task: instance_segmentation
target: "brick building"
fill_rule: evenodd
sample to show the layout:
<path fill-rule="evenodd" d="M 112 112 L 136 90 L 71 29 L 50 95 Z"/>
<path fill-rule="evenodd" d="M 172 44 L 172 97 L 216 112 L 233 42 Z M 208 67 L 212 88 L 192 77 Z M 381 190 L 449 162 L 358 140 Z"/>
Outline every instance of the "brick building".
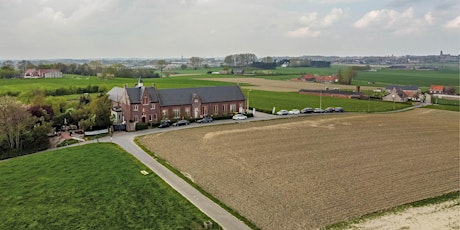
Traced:
<path fill-rule="evenodd" d="M 115 87 L 109 91 L 109 97 L 112 102 L 112 113 L 114 117 L 114 124 L 126 124 L 126 129 L 130 131 L 134 130 L 135 124 L 140 122 L 145 123 L 157 123 L 164 119 L 176 120 L 183 119 L 197 119 L 205 116 L 218 117 L 229 116 L 236 112 L 246 112 L 246 99 L 239 86 L 223 86 L 209 87 L 187 88 L 161 89 L 156 89 L 154 85 L 149 87 L 144 86 L 141 77 L 134 88 L 129 88 L 125 85 L 123 88 L 119 87 Z"/>

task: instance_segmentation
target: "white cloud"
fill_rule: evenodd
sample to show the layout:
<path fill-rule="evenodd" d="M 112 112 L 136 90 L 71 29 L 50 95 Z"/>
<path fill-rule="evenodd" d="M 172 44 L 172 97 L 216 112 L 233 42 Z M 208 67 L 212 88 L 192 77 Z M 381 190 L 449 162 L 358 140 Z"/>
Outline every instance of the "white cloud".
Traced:
<path fill-rule="evenodd" d="M 53 23 L 58 23 L 65 24 L 65 23 L 67 20 L 64 15 L 63 12 L 59 11 L 55 11 L 53 8 L 49 7 L 44 7 L 42 11 L 37 15 L 40 17 L 46 19 L 52 22 Z"/>
<path fill-rule="evenodd" d="M 325 4 L 329 4 L 346 3 L 350 3 L 364 1 L 362 0 L 310 0 L 310 2 L 321 3 Z"/>
<path fill-rule="evenodd" d="M 306 15 L 300 17 L 298 21 L 302 26 L 292 31 L 288 31 L 288 37 L 294 38 L 307 37 L 317 37 L 321 34 L 321 30 L 327 29 L 332 26 L 341 19 L 345 14 L 345 10 L 338 8 L 334 8 L 326 15 L 322 18 L 319 18 L 317 12 L 312 12 Z"/>
<path fill-rule="evenodd" d="M 435 20 L 435 19 L 432 14 L 433 13 L 429 12 L 425 14 L 424 17 L 425 21 L 430 25 L 434 24 Z"/>
<path fill-rule="evenodd" d="M 293 38 L 311 37 L 318 37 L 321 33 L 321 32 L 316 30 L 312 30 L 308 27 L 302 27 L 292 31 L 288 31 L 288 35 L 286 36 Z"/>
<path fill-rule="evenodd" d="M 410 34 L 419 33 L 423 30 L 434 24 L 435 19 L 431 12 L 426 13 L 423 18 L 419 18 L 414 15 L 414 11 L 412 7 L 411 7 L 406 10 L 401 12 L 395 10 L 389 9 L 374 10 L 367 13 L 357 21 L 354 23 L 354 27 L 359 29 L 366 30 L 377 30 L 386 32 L 390 32 L 397 35 L 405 35 Z"/>
<path fill-rule="evenodd" d="M 305 16 L 301 16 L 299 20 L 299 21 L 301 24 L 305 24 L 308 25 L 313 23 L 316 22 L 317 18 L 317 12 L 312 12 Z"/>
<path fill-rule="evenodd" d="M 460 29 L 460 16 L 457 16 L 457 17 L 447 22 L 444 26 L 445 28 L 450 29 Z"/>
<path fill-rule="evenodd" d="M 339 8 L 334 8 L 329 14 L 324 17 L 323 22 L 323 26 L 328 27 L 332 25 L 338 21 L 342 18 L 344 14 L 344 10 Z"/>

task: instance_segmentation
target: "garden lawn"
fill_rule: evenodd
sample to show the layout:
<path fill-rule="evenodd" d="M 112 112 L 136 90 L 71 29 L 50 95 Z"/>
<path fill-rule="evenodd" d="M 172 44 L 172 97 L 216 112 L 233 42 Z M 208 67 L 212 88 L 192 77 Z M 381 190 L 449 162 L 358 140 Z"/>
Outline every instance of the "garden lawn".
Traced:
<path fill-rule="evenodd" d="M 211 220 L 134 158 L 115 145 L 107 143 L 99 143 L 62 149 L 8 160 L 0 163 L 0 229 L 201 229 L 204 221 Z M 151 173 L 145 176 L 139 172 L 145 170 Z"/>

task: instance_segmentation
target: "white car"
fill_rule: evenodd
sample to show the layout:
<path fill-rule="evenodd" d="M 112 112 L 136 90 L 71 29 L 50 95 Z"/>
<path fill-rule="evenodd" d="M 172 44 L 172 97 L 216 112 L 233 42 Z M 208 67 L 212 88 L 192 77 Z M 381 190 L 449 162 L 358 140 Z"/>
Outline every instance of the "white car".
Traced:
<path fill-rule="evenodd" d="M 292 115 L 296 114 L 300 114 L 300 111 L 297 109 L 293 109 L 289 111 L 288 114 Z"/>
<path fill-rule="evenodd" d="M 247 116 L 246 116 L 242 114 L 237 114 L 233 116 L 232 119 L 235 120 L 243 120 L 247 119 Z"/>
<path fill-rule="evenodd" d="M 277 115 L 287 115 L 288 113 L 288 111 L 286 110 L 281 110 L 277 112 Z"/>

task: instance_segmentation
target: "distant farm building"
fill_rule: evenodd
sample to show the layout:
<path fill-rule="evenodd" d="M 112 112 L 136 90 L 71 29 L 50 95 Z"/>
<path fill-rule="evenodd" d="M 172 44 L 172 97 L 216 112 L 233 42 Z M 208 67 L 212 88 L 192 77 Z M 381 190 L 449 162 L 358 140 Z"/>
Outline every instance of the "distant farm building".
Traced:
<path fill-rule="evenodd" d="M 297 80 L 311 82 L 328 83 L 336 83 L 338 82 L 338 78 L 336 75 L 322 76 L 315 75 L 311 74 L 304 74 Z"/>
<path fill-rule="evenodd" d="M 24 75 L 24 78 L 61 78 L 63 75 L 60 69 L 27 69 Z"/>
<path fill-rule="evenodd" d="M 444 94 L 445 92 L 445 87 L 442 85 L 431 85 L 429 90 L 430 94 Z"/>
<path fill-rule="evenodd" d="M 416 99 L 418 98 L 420 94 L 420 90 L 418 86 L 410 86 L 392 85 L 387 85 L 385 91 L 391 95 L 395 95 L 395 97 L 401 97 L 401 102 L 406 102 L 404 101 Z M 382 99 L 385 100 L 387 99 L 387 101 L 393 101 L 393 96 L 390 97 L 392 98 L 387 98 L 389 96 L 387 96 Z"/>

